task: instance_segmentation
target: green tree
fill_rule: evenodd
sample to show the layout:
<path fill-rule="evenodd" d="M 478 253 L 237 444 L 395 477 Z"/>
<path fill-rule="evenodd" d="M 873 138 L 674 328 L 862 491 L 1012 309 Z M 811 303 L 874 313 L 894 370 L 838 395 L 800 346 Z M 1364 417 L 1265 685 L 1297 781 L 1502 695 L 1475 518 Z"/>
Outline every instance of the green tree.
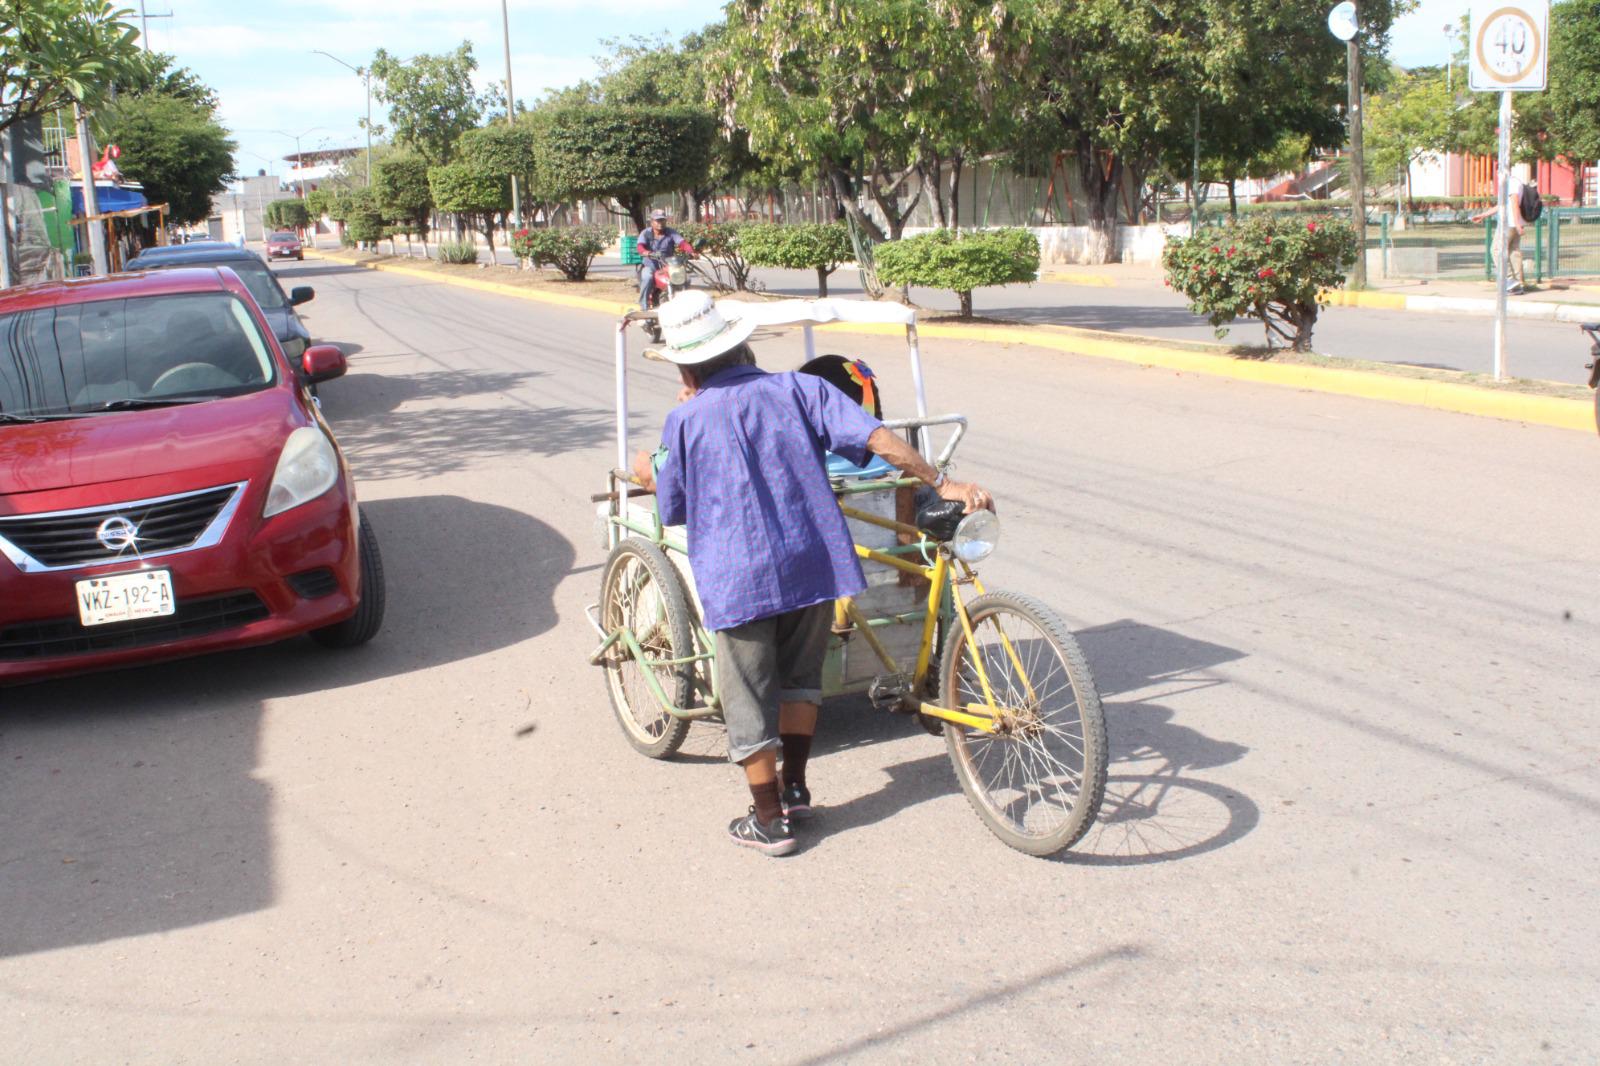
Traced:
<path fill-rule="evenodd" d="M 175 57 L 165 53 L 151 53 L 141 65 L 121 76 L 116 85 L 118 94 L 125 93 L 153 94 L 185 100 L 213 114 L 221 103 L 215 90 L 200 80 L 199 76 L 187 67 L 177 67 Z"/>
<path fill-rule="evenodd" d="M 821 224 L 782 224 L 758 223 L 745 226 L 739 233 L 739 246 L 744 259 L 754 266 L 816 270 L 819 298 L 828 296 L 827 279 L 840 264 L 851 261 L 854 254 L 848 230 L 842 222 Z"/>
<path fill-rule="evenodd" d="M 1600 4 L 1590 0 L 1566 0 L 1551 6 L 1549 88 L 1544 95 L 1549 114 L 1548 133 L 1553 151 L 1572 160 L 1594 161 L 1600 158 Z"/>
<path fill-rule="evenodd" d="M 1422 156 L 1431 152 L 1446 152 L 1460 140 L 1461 124 L 1452 94 L 1448 91 L 1443 71 L 1427 69 L 1400 75 L 1390 90 L 1372 97 L 1367 104 L 1364 117 L 1365 168 L 1369 175 L 1381 179 L 1392 175 L 1410 196 L 1412 166 Z"/>
<path fill-rule="evenodd" d="M 77 103 L 92 111 L 110 97 L 114 84 L 131 82 L 141 76 L 146 66 L 128 8 L 115 8 L 106 0 L 0 0 L 0 131 L 22 119 L 47 114 Z"/>
<path fill-rule="evenodd" d="M 329 215 L 333 199 L 333 192 L 321 188 L 305 192 L 304 200 L 310 219 L 314 223 Z"/>
<path fill-rule="evenodd" d="M 690 188 L 706 180 L 716 126 L 708 110 L 684 107 L 629 107 L 605 105 L 576 105 L 556 109 L 543 117 L 537 148 L 538 164 L 537 184 L 556 200 L 613 197 L 639 230 L 646 226 L 645 208 L 654 194 Z"/>
<path fill-rule="evenodd" d="M 908 3 L 903 0 L 864 0 L 846 5 L 826 0 L 735 0 L 727 6 L 727 28 L 713 55 L 710 94 L 722 111 L 725 124 L 748 129 L 751 149 L 789 169 L 818 174 L 830 183 L 842 208 L 873 240 L 898 237 L 924 191 L 914 177 L 941 154 L 967 149 L 984 123 L 973 116 L 985 111 L 991 120 L 1005 109 L 991 105 L 1002 78 L 985 83 L 975 74 L 974 57 L 1007 57 L 1024 36 L 1008 10 L 1017 4 L 948 0 Z M 871 198 L 887 222 L 887 234 L 857 203 L 858 188 Z"/>
<path fill-rule="evenodd" d="M 466 161 L 428 168 L 428 180 L 433 202 L 439 210 L 461 215 L 471 224 L 476 224 L 485 235 L 492 256 L 494 248 L 493 223 L 496 216 L 510 208 L 509 189 L 494 172 Z"/>
<path fill-rule="evenodd" d="M 460 136 L 479 125 L 486 111 L 504 100 L 497 88 L 478 93 L 471 79 L 477 67 L 470 42 L 463 42 L 456 50 L 447 53 L 419 55 L 403 61 L 380 47 L 369 67 L 374 81 L 373 95 L 387 107 L 396 140 L 420 153 L 431 167 L 449 162 Z"/>
<path fill-rule="evenodd" d="M 705 73 L 708 63 L 721 45 L 726 25 L 717 22 L 672 43 L 664 36 L 604 40 L 611 55 L 599 57 L 601 77 L 583 87 L 584 102 L 647 107 L 680 106 L 704 108 L 712 104 Z M 748 131 L 737 127 L 723 130 L 713 140 L 709 167 L 704 182 L 687 189 L 697 219 L 702 207 L 717 190 L 734 190 L 742 180 L 764 169 L 768 162 L 750 151 Z"/>
<path fill-rule="evenodd" d="M 384 235 L 384 220 L 372 190 L 360 187 L 339 195 L 344 201 L 344 220 L 348 239 L 359 245 L 372 245 Z"/>
<path fill-rule="evenodd" d="M 276 230 L 298 229 L 307 225 L 310 220 L 310 214 L 305 202 L 297 198 L 289 198 L 274 201 L 266 205 L 264 216 L 268 226 Z"/>
<path fill-rule="evenodd" d="M 413 232 L 419 234 L 426 252 L 430 214 L 434 206 L 428 175 L 428 165 L 420 154 L 409 150 L 400 150 L 387 155 L 374 164 L 374 181 L 372 186 L 380 212 L 387 221 L 405 224 L 408 237 Z"/>
<path fill-rule="evenodd" d="M 956 291 L 960 318 L 972 318 L 972 292 L 975 288 L 1037 281 L 1041 250 L 1037 238 L 1029 229 L 971 230 L 959 235 L 944 229 L 881 245 L 875 249 L 877 272 L 886 283 L 904 286 L 917 285 Z"/>
<path fill-rule="evenodd" d="M 117 143 L 123 152 L 119 165 L 127 177 L 142 184 L 149 202 L 170 204 L 169 219 L 174 225 L 187 226 L 204 220 L 210 213 L 212 195 L 224 190 L 233 172 L 233 154 L 236 144 L 209 111 L 185 99 L 149 94 L 123 96 L 97 116 L 105 143 Z"/>

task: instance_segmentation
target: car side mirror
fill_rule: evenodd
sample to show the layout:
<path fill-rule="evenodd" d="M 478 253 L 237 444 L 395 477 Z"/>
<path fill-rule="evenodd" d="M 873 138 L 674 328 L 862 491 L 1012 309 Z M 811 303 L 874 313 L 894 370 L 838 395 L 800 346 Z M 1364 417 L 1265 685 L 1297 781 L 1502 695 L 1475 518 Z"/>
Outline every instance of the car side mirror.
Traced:
<path fill-rule="evenodd" d="M 334 345 L 315 345 L 306 349 L 301 358 L 301 366 L 306 384 L 315 384 L 343 376 L 348 371 L 348 361 L 341 349 Z"/>
<path fill-rule="evenodd" d="M 296 306 L 309 302 L 314 299 L 315 293 L 313 288 L 309 286 L 297 286 L 290 291 L 289 304 Z"/>

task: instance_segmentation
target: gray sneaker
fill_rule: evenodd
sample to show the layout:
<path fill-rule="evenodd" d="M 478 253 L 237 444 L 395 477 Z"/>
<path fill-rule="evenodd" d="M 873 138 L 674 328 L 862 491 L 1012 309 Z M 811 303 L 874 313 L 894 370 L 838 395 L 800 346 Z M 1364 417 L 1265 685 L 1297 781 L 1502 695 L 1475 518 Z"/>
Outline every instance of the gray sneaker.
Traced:
<path fill-rule="evenodd" d="M 746 816 L 733 820 L 729 825 L 729 835 L 735 844 L 755 849 L 769 856 L 783 856 L 795 851 L 797 844 L 787 818 L 780 817 L 769 823 L 761 823 L 753 805 Z"/>
<path fill-rule="evenodd" d="M 784 786 L 781 796 L 782 809 L 786 818 L 797 820 L 810 819 L 812 815 L 811 797 L 808 789 L 796 783 L 790 783 Z"/>

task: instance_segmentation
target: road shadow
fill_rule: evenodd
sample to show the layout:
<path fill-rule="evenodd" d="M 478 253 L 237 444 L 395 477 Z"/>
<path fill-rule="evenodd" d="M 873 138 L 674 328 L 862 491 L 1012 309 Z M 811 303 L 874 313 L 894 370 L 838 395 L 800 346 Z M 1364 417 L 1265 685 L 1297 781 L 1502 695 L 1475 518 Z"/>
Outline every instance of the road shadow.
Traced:
<path fill-rule="evenodd" d="M 1108 699 L 1159 685 L 1163 699 L 1226 683 L 1204 671 L 1245 656 L 1241 651 L 1126 619 L 1077 633 L 1095 674 L 1107 724 L 1109 771 L 1104 801 L 1095 823 L 1073 849 L 1058 856 L 1061 861 L 1097 865 L 1135 865 L 1174 861 L 1221 848 L 1251 832 L 1260 820 L 1259 806 L 1235 788 L 1185 775 L 1225 767 L 1248 755 L 1245 745 L 1208 736 L 1179 721 L 1171 708 L 1144 699 Z M 934 740 L 937 751 L 885 768 L 890 779 L 879 790 L 831 805 L 818 803 L 817 829 L 822 839 L 880 822 L 911 806 L 961 790 L 943 740 Z M 849 697 L 825 705 L 813 757 L 924 732 L 917 718 L 874 711 L 863 697 Z M 1016 643 L 1023 662 L 1035 662 L 1026 640 Z"/>
<path fill-rule="evenodd" d="M 462 470 L 480 462 L 508 456 L 551 455 L 587 449 L 614 439 L 616 421 L 612 409 L 576 407 L 553 403 L 546 407 L 519 393 L 529 381 L 545 375 L 539 371 L 436 371 L 410 375 L 358 374 L 342 380 L 322 396 L 323 412 L 331 421 L 358 481 L 430 477 Z"/>
<path fill-rule="evenodd" d="M 990 320 L 1034 325 L 1049 324 L 1118 332 L 1133 332 L 1176 329 L 1203 330 L 1205 340 L 1215 340 L 1213 329 L 1206 320 L 1181 307 L 1076 304 L 1072 303 L 1029 307 L 992 307 L 981 305 L 981 298 L 974 312 Z M 1239 329 L 1249 324 L 1241 323 Z"/>
<path fill-rule="evenodd" d="M 325 262 L 288 265 L 281 262 L 272 266 L 273 271 L 287 281 L 291 280 L 295 281 L 324 276 L 360 274 L 366 272 L 364 268 L 354 265 Z"/>
<path fill-rule="evenodd" d="M 275 898 L 270 785 L 257 776 L 260 719 L 267 700 L 393 678 L 482 654 L 542 634 L 556 622 L 553 588 L 573 568 L 574 548 L 555 529 L 521 512 L 453 496 L 364 501 L 363 514 L 379 535 L 389 576 L 385 629 L 364 648 L 334 653 L 303 637 L 270 646 L 0 691 L 0 958 L 187 927 L 267 908 Z"/>

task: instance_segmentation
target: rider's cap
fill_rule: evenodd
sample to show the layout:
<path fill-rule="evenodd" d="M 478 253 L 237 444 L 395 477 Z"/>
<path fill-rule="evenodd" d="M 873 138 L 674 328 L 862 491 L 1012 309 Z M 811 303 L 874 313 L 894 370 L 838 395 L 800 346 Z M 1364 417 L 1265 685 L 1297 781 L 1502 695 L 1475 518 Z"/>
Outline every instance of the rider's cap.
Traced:
<path fill-rule="evenodd" d="M 662 209 L 658 209 L 651 212 L 648 219 L 652 221 L 659 220 L 665 221 L 668 217 L 667 211 Z"/>
<path fill-rule="evenodd" d="M 664 359 L 679 365 L 693 365 L 703 363 L 725 353 L 748 339 L 755 328 L 755 322 L 740 318 L 726 319 L 706 292 L 688 289 L 660 306 L 658 320 L 664 343 L 662 347 L 645 351 L 647 357 Z"/>

